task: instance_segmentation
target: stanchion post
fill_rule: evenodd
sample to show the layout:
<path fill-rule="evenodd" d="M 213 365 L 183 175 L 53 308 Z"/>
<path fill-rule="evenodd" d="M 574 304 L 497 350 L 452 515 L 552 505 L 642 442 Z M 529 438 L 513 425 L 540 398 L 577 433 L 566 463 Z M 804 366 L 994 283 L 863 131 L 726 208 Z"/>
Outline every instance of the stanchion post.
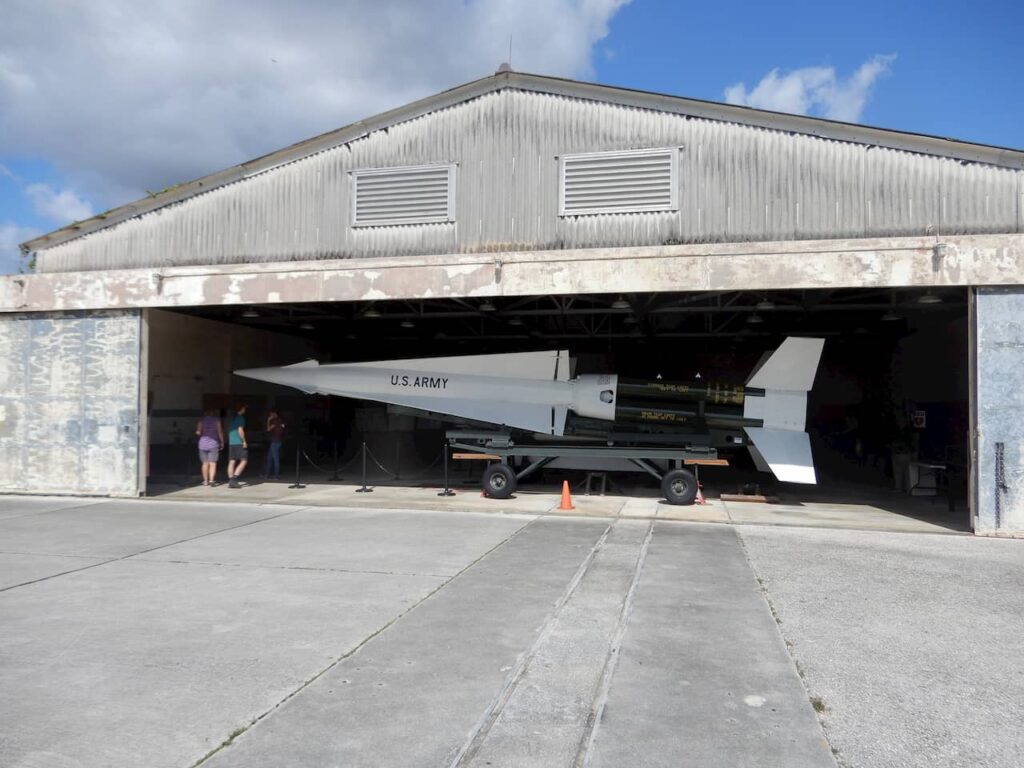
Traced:
<path fill-rule="evenodd" d="M 401 455 L 400 451 L 401 439 L 401 433 L 395 432 L 396 439 L 395 444 L 395 451 L 396 467 L 395 478 L 396 480 L 400 479 L 401 467 Z"/>
<path fill-rule="evenodd" d="M 329 479 L 330 482 L 336 482 L 341 480 L 339 461 L 338 446 L 337 438 L 335 438 L 333 442 L 334 472 Z"/>
<path fill-rule="evenodd" d="M 302 489 L 306 487 L 305 485 L 301 483 L 300 476 L 300 465 L 301 443 L 301 438 L 297 436 L 296 443 L 295 468 L 295 480 L 294 484 L 290 485 L 288 489 Z"/>
<path fill-rule="evenodd" d="M 365 440 L 362 444 L 362 487 L 354 491 L 357 493 L 367 493 L 372 492 L 372 489 L 367 487 L 366 480 L 366 469 L 367 447 Z"/>
<path fill-rule="evenodd" d="M 436 495 L 440 497 L 447 497 L 454 496 L 455 492 L 450 489 L 449 484 L 448 458 L 449 450 L 449 446 L 446 441 L 443 448 L 444 462 L 444 490 Z"/>

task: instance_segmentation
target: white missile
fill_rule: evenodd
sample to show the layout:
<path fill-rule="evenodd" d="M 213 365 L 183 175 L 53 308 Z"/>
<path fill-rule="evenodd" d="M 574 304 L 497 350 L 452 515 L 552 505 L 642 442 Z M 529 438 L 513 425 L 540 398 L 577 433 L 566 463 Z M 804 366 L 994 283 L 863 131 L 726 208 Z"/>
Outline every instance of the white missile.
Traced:
<path fill-rule="evenodd" d="M 760 469 L 773 471 L 780 480 L 805 483 L 816 482 L 808 438 L 805 432 L 806 396 L 813 382 L 824 340 L 790 337 L 755 370 L 746 388 L 703 385 L 699 390 L 687 385 L 623 385 L 638 401 L 624 400 L 619 391 L 619 376 L 612 374 L 571 376 L 569 352 L 554 351 L 321 365 L 313 360 L 289 366 L 239 370 L 237 375 L 317 393 L 375 401 L 552 436 L 564 436 L 568 414 L 608 422 L 622 420 L 698 428 L 709 423 L 744 428 L 753 444 L 750 449 Z M 742 414 L 706 412 L 702 406 L 694 412 L 665 407 L 665 400 L 703 401 L 743 406 Z"/>

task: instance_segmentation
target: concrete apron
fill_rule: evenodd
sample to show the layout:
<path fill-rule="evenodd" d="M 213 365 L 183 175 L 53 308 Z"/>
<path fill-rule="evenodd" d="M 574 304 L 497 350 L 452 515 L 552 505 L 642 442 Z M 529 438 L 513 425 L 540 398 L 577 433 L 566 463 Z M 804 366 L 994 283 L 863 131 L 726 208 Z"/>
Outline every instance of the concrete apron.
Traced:
<path fill-rule="evenodd" d="M 722 527 L 619 520 L 608 522 L 547 519 L 537 520 L 404 617 L 328 670 L 199 764 L 214 768 L 270 766 L 507 766 L 511 768 L 758 765 L 791 768 L 834 768 L 835 764 L 803 688 L 733 530 Z"/>
<path fill-rule="evenodd" d="M 208 502 L 237 502 L 367 509 L 388 509 L 505 514 L 539 514 L 589 517 L 673 520 L 690 522 L 796 526 L 907 532 L 952 533 L 958 530 L 951 528 L 943 512 L 943 499 L 934 505 L 934 519 L 928 519 L 929 506 L 921 506 L 915 516 L 894 512 L 882 505 L 863 503 L 796 502 L 781 504 L 728 502 L 709 497 L 704 505 L 673 506 L 656 497 L 572 494 L 572 510 L 561 510 L 559 493 L 520 490 L 510 499 L 500 500 L 483 497 L 478 489 L 457 488 L 451 497 L 439 497 L 437 487 L 399 486 L 373 486 L 373 493 L 356 493 L 357 485 L 312 482 L 300 489 L 290 489 L 286 483 L 256 483 L 239 489 L 230 489 L 225 485 L 209 488 L 191 486 L 163 493 L 155 498 L 161 501 Z"/>

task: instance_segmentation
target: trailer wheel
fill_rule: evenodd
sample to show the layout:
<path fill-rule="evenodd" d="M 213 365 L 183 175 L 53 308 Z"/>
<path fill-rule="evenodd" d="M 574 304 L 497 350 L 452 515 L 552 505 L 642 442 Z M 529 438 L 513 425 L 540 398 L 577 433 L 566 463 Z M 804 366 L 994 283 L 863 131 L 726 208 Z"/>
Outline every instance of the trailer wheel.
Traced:
<path fill-rule="evenodd" d="M 488 497 L 499 499 L 507 499 L 513 494 L 516 488 L 516 476 L 513 470 L 506 464 L 493 464 L 484 471 L 482 483 L 484 492 Z"/>
<path fill-rule="evenodd" d="M 684 469 L 672 469 L 664 475 L 661 486 L 662 492 L 668 503 L 674 505 L 688 505 L 693 503 L 697 493 L 697 480 L 693 473 Z"/>

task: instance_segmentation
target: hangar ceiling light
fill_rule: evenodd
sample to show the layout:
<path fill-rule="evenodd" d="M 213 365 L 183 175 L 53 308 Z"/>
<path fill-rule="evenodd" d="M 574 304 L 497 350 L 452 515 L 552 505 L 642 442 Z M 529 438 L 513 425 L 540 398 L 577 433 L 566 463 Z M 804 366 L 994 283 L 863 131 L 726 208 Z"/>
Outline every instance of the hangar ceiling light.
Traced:
<path fill-rule="evenodd" d="M 496 311 L 496 307 L 493 303 L 488 300 L 483 301 L 479 306 L 480 311 L 487 312 L 492 312 Z"/>
<path fill-rule="evenodd" d="M 415 324 L 409 320 L 405 320 L 400 323 L 400 326 L 403 328 L 410 329 L 415 327 Z"/>
<path fill-rule="evenodd" d="M 930 305 L 942 303 L 942 298 L 934 294 L 929 291 L 917 298 L 917 303 L 921 304 Z"/>
<path fill-rule="evenodd" d="M 508 321 L 509 325 L 516 326 L 524 326 L 524 321 L 520 317 L 514 316 Z"/>
<path fill-rule="evenodd" d="M 314 325 L 309 322 L 304 322 L 298 327 L 302 330 L 314 330 Z"/>
<path fill-rule="evenodd" d="M 257 318 L 261 315 L 253 308 L 249 308 L 241 313 L 241 317 L 246 318 Z"/>
<path fill-rule="evenodd" d="M 775 305 L 774 302 L 765 299 L 757 303 L 756 308 L 761 311 L 774 309 Z"/>
<path fill-rule="evenodd" d="M 619 297 L 610 305 L 612 309 L 619 310 L 626 310 L 632 308 L 628 301 L 621 297 Z"/>
<path fill-rule="evenodd" d="M 365 318 L 378 318 L 382 315 L 378 310 L 373 307 L 370 307 L 364 311 L 363 316 Z"/>
<path fill-rule="evenodd" d="M 887 322 L 897 321 L 903 318 L 899 315 L 890 310 L 883 314 L 880 319 Z"/>
<path fill-rule="evenodd" d="M 763 318 L 759 314 L 755 312 L 748 316 L 746 322 L 749 324 L 759 324 L 763 322 Z"/>

